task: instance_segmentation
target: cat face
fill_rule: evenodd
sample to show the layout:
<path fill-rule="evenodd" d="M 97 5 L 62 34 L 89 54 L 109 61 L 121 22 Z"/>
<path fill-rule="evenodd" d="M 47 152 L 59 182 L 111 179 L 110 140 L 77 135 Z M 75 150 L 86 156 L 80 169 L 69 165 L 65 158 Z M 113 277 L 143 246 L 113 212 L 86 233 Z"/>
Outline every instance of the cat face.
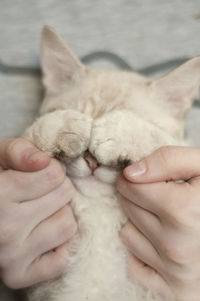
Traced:
<path fill-rule="evenodd" d="M 66 160 L 68 175 L 75 177 L 86 177 L 93 176 L 103 182 L 110 183 L 114 183 L 120 171 L 130 163 L 141 159 L 156 149 L 163 145 L 175 144 L 176 140 L 171 136 L 153 124 L 140 118 L 137 114 L 129 110 L 123 109 L 109 112 L 91 121 L 91 129 L 86 146 L 84 151 L 80 152 L 80 156 L 79 156 L 73 160 Z M 84 122 L 85 130 L 87 127 L 87 121 Z"/>
<path fill-rule="evenodd" d="M 41 137 L 42 128 L 46 128 L 43 141 L 39 147 L 50 153 L 49 149 L 44 149 L 43 144 L 51 144 L 51 153 L 63 159 L 68 166 L 68 171 L 71 176 L 80 177 L 87 177 L 92 175 L 102 180 L 113 181 L 113 166 L 117 175 L 118 169 L 131 161 L 137 161 L 147 155 L 160 146 L 170 144 L 179 144 L 183 136 L 185 114 L 190 107 L 200 82 L 200 57 L 192 59 L 160 79 L 151 80 L 136 73 L 113 70 L 94 70 L 83 65 L 74 55 L 63 40 L 52 30 L 45 27 L 42 34 L 41 45 L 41 61 L 43 73 L 43 81 L 45 89 L 45 97 L 41 108 L 42 120 L 47 119 L 47 125 L 40 126 Z M 52 151 L 52 144 L 56 148 Z M 57 114 L 62 117 L 55 117 Z M 52 134 L 58 129 L 56 133 Z"/>

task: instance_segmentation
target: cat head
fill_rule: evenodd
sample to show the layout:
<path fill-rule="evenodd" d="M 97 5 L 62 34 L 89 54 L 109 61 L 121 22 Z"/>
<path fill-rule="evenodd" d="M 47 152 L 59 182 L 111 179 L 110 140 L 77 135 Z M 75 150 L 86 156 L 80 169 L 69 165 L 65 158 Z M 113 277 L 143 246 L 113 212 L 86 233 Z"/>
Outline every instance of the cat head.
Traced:
<path fill-rule="evenodd" d="M 94 121 L 100 119 L 106 114 L 110 114 L 115 111 L 131 112 L 134 114 L 133 119 L 130 115 L 127 120 L 134 121 L 132 130 L 135 134 L 133 142 L 144 146 L 136 151 L 141 155 L 135 155 L 136 160 L 146 155 L 155 148 L 165 144 L 170 144 L 170 139 L 162 137 L 171 137 L 173 141 L 178 144 L 183 137 L 185 116 L 192 104 L 196 92 L 200 84 L 200 56 L 188 61 L 173 71 L 158 79 L 150 79 L 133 72 L 120 71 L 116 70 L 104 70 L 92 69 L 82 64 L 69 48 L 63 39 L 55 33 L 52 29 L 45 27 L 42 32 L 41 43 L 41 61 L 43 76 L 43 82 L 45 89 L 45 97 L 41 109 L 41 114 L 57 110 L 68 109 L 76 110 L 91 117 Z M 148 148 L 150 138 L 152 147 Z M 91 150 L 96 157 L 99 155 Z M 126 122 L 126 116 L 123 121 Z"/>
<path fill-rule="evenodd" d="M 76 109 L 90 115 L 94 118 L 98 117 L 107 112 L 117 109 L 129 109 L 133 110 L 145 118 L 162 127 L 173 135 L 183 135 L 183 123 L 187 112 L 191 106 L 196 92 L 200 83 L 200 57 L 197 57 L 186 62 L 186 63 L 159 79 L 151 80 L 133 72 L 126 72 L 114 70 L 95 70 L 84 66 L 69 48 L 64 40 L 48 27 L 44 27 L 41 38 L 41 63 L 43 75 L 43 82 L 45 89 L 45 98 L 41 109 L 41 113 L 49 112 L 58 109 L 68 108 L 72 109 Z"/>

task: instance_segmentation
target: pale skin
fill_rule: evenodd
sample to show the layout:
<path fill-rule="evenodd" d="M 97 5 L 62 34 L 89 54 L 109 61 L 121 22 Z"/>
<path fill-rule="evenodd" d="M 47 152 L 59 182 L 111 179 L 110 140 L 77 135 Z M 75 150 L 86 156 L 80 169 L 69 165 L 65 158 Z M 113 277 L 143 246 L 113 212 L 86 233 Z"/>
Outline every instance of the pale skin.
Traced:
<path fill-rule="evenodd" d="M 199 290 L 200 284 L 200 162 L 200 149 L 187 147 L 163 147 L 150 155 L 140 162 L 126 168 L 118 182 L 117 187 L 122 196 L 122 205 L 130 220 L 123 229 L 121 235 L 124 242 L 130 251 L 131 255 L 129 263 L 129 275 L 135 281 L 146 287 L 158 292 L 169 300 L 184 301 L 196 301 L 200 299 L 200 294 Z M 180 183 L 174 181 L 177 180 L 185 180 Z"/>
<path fill-rule="evenodd" d="M 76 231 L 77 227 L 70 205 L 74 190 L 70 180 L 66 177 L 65 168 L 57 161 L 48 157 L 29 142 L 24 139 L 21 138 L 17 139 L 0 139 L 0 278 L 7 286 L 14 289 L 23 288 L 45 280 L 49 280 L 58 277 L 67 269 L 68 249 L 69 241 Z"/>
<path fill-rule="evenodd" d="M 128 167 L 124 170 L 123 175 L 118 181 L 117 187 L 122 195 L 122 205 L 130 220 L 122 230 L 121 236 L 131 253 L 129 265 L 129 275 L 135 281 L 169 298 L 173 298 L 178 301 L 199 300 L 200 272 L 200 174 L 200 149 L 196 148 L 172 147 L 163 147 L 152 154 L 139 163 Z M 11 288 L 23 288 L 38 282 L 55 278 L 64 272 L 67 268 L 68 248 L 69 241 L 73 236 L 77 228 L 76 222 L 70 207 L 70 201 L 73 196 L 73 186 L 65 174 L 65 170 L 61 164 L 38 150 L 30 142 L 21 139 L 0 140 L 0 265 L 0 276 L 2 281 Z M 180 183 L 172 182 L 179 179 L 187 181 Z M 28 157 L 31 152 L 32 157 Z"/>

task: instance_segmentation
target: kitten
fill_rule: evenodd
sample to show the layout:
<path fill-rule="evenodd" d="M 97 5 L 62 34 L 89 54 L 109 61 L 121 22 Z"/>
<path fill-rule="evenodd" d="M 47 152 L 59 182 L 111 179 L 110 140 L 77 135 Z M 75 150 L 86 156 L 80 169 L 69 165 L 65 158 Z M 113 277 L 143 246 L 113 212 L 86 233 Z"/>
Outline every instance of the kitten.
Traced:
<path fill-rule="evenodd" d="M 41 115 L 30 128 L 26 130 L 24 136 L 42 150 L 51 156 L 61 159 L 67 165 L 67 174 L 75 186 L 76 192 L 71 204 L 78 221 L 78 232 L 71 242 L 71 258 L 66 274 L 59 279 L 36 286 L 29 293 L 29 301 L 101 301 L 105 300 L 112 301 L 161 300 L 129 280 L 127 274 L 127 260 L 129 255 L 128 251 L 120 239 L 120 232 L 127 219 L 120 206 L 120 197 L 116 189 L 116 180 L 124 165 L 141 159 L 163 145 L 182 145 L 186 143 L 183 139 L 185 114 L 190 107 L 200 81 L 200 57 L 192 59 L 160 79 L 151 80 L 133 72 L 129 72 L 102 70 L 94 70 L 82 65 L 59 36 L 49 28 L 45 27 L 42 32 L 41 47 L 41 59 L 43 74 L 43 81 L 46 93 L 41 108 Z"/>

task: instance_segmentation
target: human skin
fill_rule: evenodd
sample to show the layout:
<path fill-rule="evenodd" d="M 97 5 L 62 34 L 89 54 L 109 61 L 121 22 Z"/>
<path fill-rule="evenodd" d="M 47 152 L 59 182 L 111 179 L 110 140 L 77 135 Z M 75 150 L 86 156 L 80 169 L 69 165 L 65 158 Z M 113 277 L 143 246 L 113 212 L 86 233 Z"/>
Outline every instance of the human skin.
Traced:
<path fill-rule="evenodd" d="M 200 293 L 199 289 L 200 285 L 200 148 L 180 147 L 167 146 L 157 150 L 143 160 L 128 167 L 124 170 L 123 175 L 118 179 L 117 187 L 122 196 L 121 202 L 125 212 L 129 218 L 129 222 L 123 228 L 121 234 L 123 240 L 131 253 L 129 265 L 129 276 L 135 281 L 139 283 L 143 286 L 159 293 L 164 296 L 169 300 L 186 301 L 190 300 L 195 301 L 200 300 Z M 184 180 L 181 182 L 177 180 Z"/>
<path fill-rule="evenodd" d="M 25 139 L 19 138 L 17 139 L 0 139 L 0 278 L 7 286 L 14 289 L 23 288 L 45 280 L 49 280 L 58 276 L 64 272 L 67 266 L 68 252 L 68 242 L 76 231 L 77 227 L 70 205 L 74 190 L 70 180 L 66 177 L 65 168 L 56 160 L 50 158 Z"/>
<path fill-rule="evenodd" d="M 118 189 L 123 196 L 122 205 L 130 220 L 123 229 L 121 234 L 124 242 L 132 253 L 129 273 L 131 277 L 142 285 L 152 289 L 169 298 L 173 296 L 177 301 L 199 300 L 198 288 L 200 283 L 200 245 L 198 237 L 200 236 L 200 206 L 199 202 L 200 188 L 200 166 L 199 161 L 200 149 L 194 148 L 172 147 L 163 147 L 152 154 L 139 163 L 139 170 L 137 163 L 124 169 L 124 176 L 118 180 Z M 68 256 L 68 242 L 75 232 L 77 226 L 70 207 L 69 203 L 73 195 L 73 187 L 70 181 L 66 178 L 64 169 L 58 161 L 50 159 L 46 154 L 38 151 L 30 142 L 21 139 L 0 140 L 0 165 L 2 169 L 0 173 L 0 275 L 3 282 L 12 288 L 22 288 L 44 280 L 55 278 L 65 270 Z M 179 183 L 172 182 L 181 179 L 187 182 Z M 27 156 L 32 153 L 32 157 Z"/>

